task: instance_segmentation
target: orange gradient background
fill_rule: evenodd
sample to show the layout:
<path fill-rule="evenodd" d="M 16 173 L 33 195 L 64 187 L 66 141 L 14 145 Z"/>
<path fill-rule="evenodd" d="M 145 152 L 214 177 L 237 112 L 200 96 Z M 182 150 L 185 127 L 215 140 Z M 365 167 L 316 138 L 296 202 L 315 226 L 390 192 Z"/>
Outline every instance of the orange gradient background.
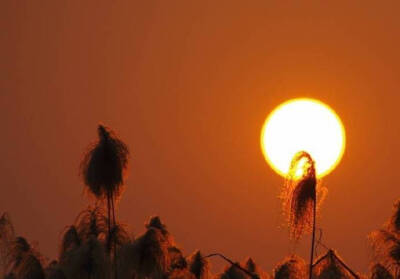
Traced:
<path fill-rule="evenodd" d="M 354 270 L 365 272 L 368 266 L 367 234 L 380 226 L 389 216 L 393 202 L 400 196 L 398 164 L 400 136 L 399 107 L 400 99 L 400 20 L 398 13 L 400 3 L 395 1 L 378 4 L 374 1 L 352 2 L 346 1 L 297 3 L 254 1 L 239 4 L 233 1 L 122 1 L 117 3 L 70 1 L 5 1 L 0 2 L 0 127 L 1 131 L 0 148 L 0 211 L 9 211 L 18 233 L 38 242 L 39 248 L 46 257 L 56 257 L 61 232 L 87 203 L 78 174 L 79 161 L 88 143 L 96 138 L 96 125 L 100 120 L 114 128 L 132 149 L 129 181 L 119 206 L 119 219 L 130 224 L 136 235 L 143 231 L 143 224 L 151 214 L 160 214 L 179 244 L 187 254 L 200 247 L 205 253 L 219 251 L 238 261 L 249 255 L 268 271 L 293 249 L 283 228 L 278 197 L 282 180 L 265 162 L 259 143 L 261 128 L 269 112 L 286 100 L 298 97 L 316 98 L 334 108 L 346 126 L 346 152 L 339 166 L 323 181 L 330 191 L 321 210 L 319 225 L 324 230 L 323 243 L 336 250 Z M 307 239 L 296 250 L 306 258 Z M 224 263 L 212 262 L 217 268 Z"/>

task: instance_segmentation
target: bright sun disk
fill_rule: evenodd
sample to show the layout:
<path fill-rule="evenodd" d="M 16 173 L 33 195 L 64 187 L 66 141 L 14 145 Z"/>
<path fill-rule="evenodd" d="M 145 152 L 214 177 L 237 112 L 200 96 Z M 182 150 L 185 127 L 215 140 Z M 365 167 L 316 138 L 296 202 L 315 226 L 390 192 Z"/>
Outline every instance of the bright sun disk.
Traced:
<path fill-rule="evenodd" d="M 318 177 L 322 177 L 330 173 L 337 165 L 340 161 L 343 155 L 345 147 L 345 132 L 344 127 L 338 115 L 329 107 L 323 103 L 314 99 L 303 98 L 301 99 L 292 99 L 280 105 L 272 111 L 264 123 L 261 135 L 261 142 L 262 150 L 267 161 L 272 168 L 279 174 L 283 176 L 287 175 L 293 156 L 300 151 L 306 151 L 311 155 L 316 164 L 316 172 Z"/>

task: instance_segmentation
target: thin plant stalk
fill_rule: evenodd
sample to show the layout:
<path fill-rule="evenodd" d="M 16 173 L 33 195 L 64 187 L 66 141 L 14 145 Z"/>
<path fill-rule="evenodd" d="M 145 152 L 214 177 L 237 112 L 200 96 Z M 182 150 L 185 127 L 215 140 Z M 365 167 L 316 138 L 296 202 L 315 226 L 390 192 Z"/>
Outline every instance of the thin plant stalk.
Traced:
<path fill-rule="evenodd" d="M 316 221 L 316 202 L 314 199 L 313 206 L 313 220 L 312 235 L 310 256 L 309 271 L 309 279 L 312 279 L 312 273 L 314 256 L 315 244 L 315 239 Z"/>

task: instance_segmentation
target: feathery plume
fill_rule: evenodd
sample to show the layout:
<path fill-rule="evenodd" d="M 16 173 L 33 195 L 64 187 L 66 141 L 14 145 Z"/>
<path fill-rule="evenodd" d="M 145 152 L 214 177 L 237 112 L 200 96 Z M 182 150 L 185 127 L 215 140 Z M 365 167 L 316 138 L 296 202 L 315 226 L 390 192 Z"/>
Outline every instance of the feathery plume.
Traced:
<path fill-rule="evenodd" d="M 211 277 L 210 274 L 210 266 L 209 261 L 205 258 L 203 257 L 202 253 L 198 250 L 197 250 L 190 256 L 188 262 L 190 272 L 197 278 L 195 279 L 208 279 Z"/>
<path fill-rule="evenodd" d="M 114 205 L 121 193 L 128 164 L 129 149 L 116 135 L 112 130 L 102 125 L 98 125 L 98 141 L 90 147 L 88 151 L 85 155 L 81 163 L 81 171 L 85 185 L 89 191 L 98 199 L 107 201 L 107 215 L 108 235 L 111 235 L 111 228 L 117 224 Z M 114 277 L 117 277 L 116 264 L 114 261 L 113 265 L 114 273 Z M 113 258 L 117 259 L 116 250 L 113 250 Z M 111 249 L 107 251 L 111 254 Z"/>
<path fill-rule="evenodd" d="M 23 261 L 26 256 L 30 253 L 32 253 L 32 249 L 31 246 L 25 238 L 21 237 L 17 237 L 13 243 L 10 249 L 8 257 L 9 261 L 7 265 L 9 269 L 14 270 L 18 268 Z"/>
<path fill-rule="evenodd" d="M 352 271 L 337 254 L 333 250 L 329 250 L 326 254 L 320 257 L 316 262 L 313 269 L 313 273 L 317 279 L 357 279 L 360 277 Z"/>
<path fill-rule="evenodd" d="M 150 227 L 143 236 L 136 239 L 133 245 L 134 254 L 134 258 L 133 260 L 136 272 L 139 279 L 143 279 L 147 277 L 151 277 L 154 279 L 161 279 L 167 273 L 169 264 L 168 249 L 168 243 L 160 230 Z"/>
<path fill-rule="evenodd" d="M 394 279 L 393 275 L 391 274 L 389 270 L 387 270 L 382 264 L 376 263 L 378 264 L 373 265 L 370 272 L 370 279 Z"/>
<path fill-rule="evenodd" d="M 117 198 L 121 192 L 121 188 L 124 183 L 124 175 L 127 169 L 129 152 L 127 146 L 117 137 L 113 131 L 102 125 L 98 125 L 98 140 L 95 144 L 91 145 L 88 151 L 85 155 L 81 163 L 81 171 L 84 181 L 90 192 L 94 194 L 97 198 L 102 199 L 110 197 Z"/>
<path fill-rule="evenodd" d="M 400 267 L 400 240 L 395 233 L 389 231 L 384 229 L 372 232 L 369 236 L 369 240 L 372 247 L 374 251 L 375 257 L 381 261 L 390 271 L 396 272 Z"/>
<path fill-rule="evenodd" d="M 388 269 L 397 276 L 400 270 L 400 200 L 397 200 L 393 207 L 393 214 L 389 220 L 382 229 L 372 232 L 368 237 L 368 238 L 373 250 L 375 258 Z"/>
<path fill-rule="evenodd" d="M 118 251 L 123 245 L 127 244 L 131 241 L 131 237 L 128 232 L 125 225 L 118 223 L 114 225 L 113 225 L 110 232 L 107 236 L 106 246 L 108 251 Z"/>
<path fill-rule="evenodd" d="M 309 268 L 309 279 L 311 279 L 313 263 L 315 238 L 316 217 L 318 205 L 317 202 L 317 181 L 315 163 L 312 158 L 311 155 L 304 151 L 296 153 L 292 161 L 285 184 L 284 190 L 282 195 L 284 210 L 287 216 L 291 237 L 297 241 L 305 232 L 312 232 L 310 257 Z M 318 196 L 323 196 L 327 191 L 323 188 L 319 187 Z M 322 198 L 319 198 L 319 203 L 321 202 Z"/>
<path fill-rule="evenodd" d="M 305 152 L 299 152 L 293 158 L 283 191 L 282 195 L 284 211 L 286 213 L 291 234 L 291 235 L 296 241 L 301 237 L 303 233 L 311 231 L 313 223 L 313 217 L 314 205 L 316 202 L 316 190 L 317 182 L 314 162 L 309 154 Z"/>
<path fill-rule="evenodd" d="M 45 279 L 45 274 L 42 265 L 40 261 L 36 256 L 32 254 L 29 254 L 25 256 L 23 260 L 15 271 L 16 277 L 19 279 Z"/>
<path fill-rule="evenodd" d="M 80 240 L 84 241 L 88 239 L 92 236 L 104 240 L 107 234 L 107 219 L 102 208 L 96 206 L 94 207 L 89 206 L 89 207 L 81 212 L 77 217 L 75 221 L 75 226 L 78 233 Z"/>
<path fill-rule="evenodd" d="M 388 223 L 387 228 L 389 230 L 396 233 L 396 234 L 400 234 L 400 200 L 397 200 L 394 205 L 393 208 L 393 213 Z"/>
<path fill-rule="evenodd" d="M 306 278 L 307 271 L 306 270 L 306 264 L 304 260 L 296 255 L 293 255 L 285 259 L 275 268 L 273 272 L 274 276 L 274 279 L 302 279 Z"/>
<path fill-rule="evenodd" d="M 153 228 L 160 230 L 164 236 L 168 236 L 169 234 L 169 233 L 165 224 L 163 223 L 162 222 L 159 216 L 151 216 L 149 222 L 144 226 L 148 229 Z"/>
<path fill-rule="evenodd" d="M 236 266 L 241 264 L 237 263 L 236 264 L 238 265 L 230 265 L 226 267 L 224 272 L 218 276 L 218 279 L 248 279 L 248 276 L 244 271 L 237 267 L 239 266 Z"/>
<path fill-rule="evenodd" d="M 109 274 L 110 269 L 109 268 L 110 266 L 103 243 L 98 240 L 95 235 L 91 235 L 85 242 L 75 249 L 66 252 L 62 264 L 62 269 L 65 275 L 69 279 L 77 278 L 100 279 L 107 279 Z"/>
<path fill-rule="evenodd" d="M 61 268 L 61 267 L 57 261 L 53 261 L 46 267 L 45 272 L 45 277 L 48 279 L 66 279 L 65 275 Z"/>
<path fill-rule="evenodd" d="M 62 237 L 60 250 L 59 253 L 59 259 L 61 262 L 63 258 L 65 254 L 69 251 L 75 249 L 81 245 L 81 239 L 75 226 L 70 226 L 65 229 L 65 231 Z"/>
<path fill-rule="evenodd" d="M 3 214 L 0 218 L 0 276 L 5 274 L 7 267 L 9 261 L 10 261 L 9 257 L 11 252 L 11 248 L 13 243 L 15 239 L 15 232 L 10 218 L 8 214 L 7 213 L 3 213 Z"/>
<path fill-rule="evenodd" d="M 168 254 L 170 265 L 170 270 L 179 269 L 181 269 L 182 270 L 187 268 L 187 262 L 185 258 L 182 253 L 182 252 L 179 248 L 175 246 L 170 246 L 172 247 L 168 247 Z"/>
<path fill-rule="evenodd" d="M 251 273 L 255 274 L 261 279 L 265 279 L 269 278 L 268 274 L 261 269 L 254 261 L 250 256 L 247 260 L 245 260 L 243 265 L 245 269 L 249 271 Z"/>

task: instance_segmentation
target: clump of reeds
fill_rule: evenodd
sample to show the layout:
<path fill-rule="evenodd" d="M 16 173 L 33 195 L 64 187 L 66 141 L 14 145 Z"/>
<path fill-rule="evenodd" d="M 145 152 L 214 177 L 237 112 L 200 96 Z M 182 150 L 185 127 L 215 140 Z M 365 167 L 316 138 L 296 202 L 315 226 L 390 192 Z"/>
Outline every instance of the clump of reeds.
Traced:
<path fill-rule="evenodd" d="M 46 279 L 67 279 L 61 267 L 57 261 L 53 261 L 45 268 Z"/>
<path fill-rule="evenodd" d="M 172 270 L 182 270 L 186 269 L 188 265 L 187 261 L 182 252 L 177 246 L 172 246 L 168 247 L 168 254 L 170 265 L 169 269 Z"/>
<path fill-rule="evenodd" d="M 330 249 L 326 254 L 317 259 L 315 264 L 313 268 L 313 274 L 316 279 L 357 279 L 360 277 L 356 273 L 351 270 L 337 254 L 337 253 Z"/>
<path fill-rule="evenodd" d="M 252 274 L 256 275 L 257 278 L 262 279 L 268 279 L 269 277 L 269 275 L 260 268 L 251 257 L 248 257 L 243 263 L 243 267 Z M 250 276 L 247 277 L 251 278 Z"/>
<path fill-rule="evenodd" d="M 370 271 L 370 275 L 369 278 L 372 279 L 394 279 L 393 275 L 390 272 L 385 266 L 379 263 L 373 265 Z"/>
<path fill-rule="evenodd" d="M 109 233 L 107 230 L 107 218 L 102 208 L 97 206 L 89 206 L 88 208 L 80 212 L 75 221 L 75 226 L 78 234 L 80 238 L 84 241 L 93 236 L 99 239 L 105 239 Z"/>
<path fill-rule="evenodd" d="M 188 264 L 190 272 L 194 275 L 196 279 L 209 279 L 210 277 L 210 265 L 207 259 L 203 257 L 202 253 L 198 250 L 197 250 L 190 256 L 188 260 Z"/>
<path fill-rule="evenodd" d="M 11 252 L 10 249 L 12 246 L 12 244 L 15 239 L 15 232 L 10 218 L 8 214 L 4 212 L 0 218 L 0 276 L 5 274 L 7 267 L 8 262 L 10 261 L 9 257 Z"/>
<path fill-rule="evenodd" d="M 7 269 L 8 276 L 10 277 L 14 276 L 16 278 L 24 278 L 45 279 L 45 274 L 43 268 L 43 259 L 39 253 L 28 242 L 25 238 L 21 237 L 16 237 L 14 241 L 11 244 L 9 251 Z"/>
<path fill-rule="evenodd" d="M 393 209 L 393 213 L 391 217 L 388 222 L 384 225 L 382 229 L 372 232 L 368 237 L 371 245 L 373 249 L 375 258 L 394 274 L 396 278 L 400 273 L 400 211 L 400 200 L 395 202 Z"/>
<path fill-rule="evenodd" d="M 239 263 L 235 263 L 235 264 L 227 266 L 222 274 L 221 274 L 216 278 L 221 279 L 248 279 L 248 277 L 246 273 L 240 268 L 239 269 L 240 264 Z"/>
<path fill-rule="evenodd" d="M 135 268 L 138 278 L 144 278 L 151 277 L 156 279 L 161 278 L 169 271 L 170 263 L 169 253 L 168 249 L 171 245 L 171 240 L 165 226 L 161 222 L 158 217 L 153 217 L 146 226 L 147 230 L 144 235 L 137 238 L 133 244 L 133 257 L 132 262 Z M 159 220 L 156 222 L 153 220 Z"/>
<path fill-rule="evenodd" d="M 304 260 L 298 256 L 296 255 L 292 255 L 290 256 L 285 259 L 275 267 L 273 271 L 274 277 L 274 279 L 302 279 L 306 278 L 307 271 L 306 270 L 306 264 Z"/>

